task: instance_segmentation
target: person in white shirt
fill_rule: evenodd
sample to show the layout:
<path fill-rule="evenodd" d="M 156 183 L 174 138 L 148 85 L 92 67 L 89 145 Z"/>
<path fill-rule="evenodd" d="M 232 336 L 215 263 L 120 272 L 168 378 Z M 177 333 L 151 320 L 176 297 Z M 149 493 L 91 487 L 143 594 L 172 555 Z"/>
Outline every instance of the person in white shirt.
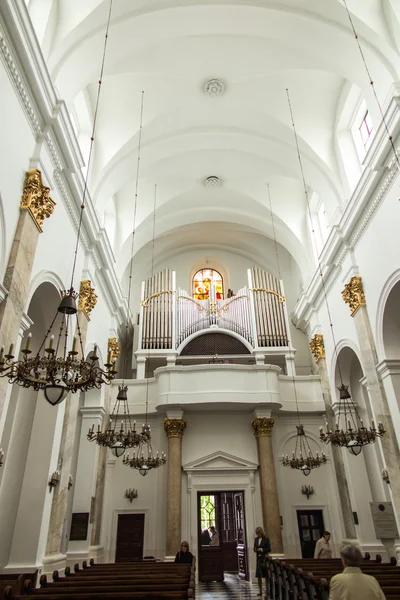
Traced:
<path fill-rule="evenodd" d="M 329 531 L 325 531 L 322 538 L 317 541 L 315 549 L 314 558 L 319 559 L 327 559 L 332 558 L 332 548 L 330 544 L 330 539 L 331 535 Z"/>
<path fill-rule="evenodd" d="M 362 573 L 360 566 L 362 562 L 362 554 L 358 546 L 348 545 L 342 548 L 340 553 L 344 569 L 343 573 L 333 576 L 330 582 L 330 591 L 329 600 L 385 600 L 385 596 L 377 580 L 372 576 Z"/>

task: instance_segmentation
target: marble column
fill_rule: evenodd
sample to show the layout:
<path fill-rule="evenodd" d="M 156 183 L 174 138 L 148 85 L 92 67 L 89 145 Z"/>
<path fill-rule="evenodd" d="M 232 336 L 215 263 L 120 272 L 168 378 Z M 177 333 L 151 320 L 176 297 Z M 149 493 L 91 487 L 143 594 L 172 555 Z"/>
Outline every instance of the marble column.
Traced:
<path fill-rule="evenodd" d="M 33 263 L 39 236 L 42 231 L 42 226 L 44 219 L 50 217 L 54 210 L 55 203 L 49 196 L 50 188 L 43 186 L 41 172 L 37 169 L 27 170 L 20 206 L 21 211 L 14 238 L 3 283 L 7 291 L 7 295 L 0 305 L 0 346 L 4 345 L 7 351 L 11 343 L 16 343 L 23 313 L 26 309 Z M 6 378 L 0 378 L 0 418 L 9 401 L 10 387 Z"/>
<path fill-rule="evenodd" d="M 400 530 L 400 471 L 398 467 L 400 463 L 400 452 L 386 393 L 376 367 L 378 362 L 375 344 L 366 304 L 361 276 L 354 276 L 342 292 L 343 299 L 350 307 L 351 315 L 354 320 L 364 374 L 366 387 L 370 402 L 371 411 L 374 416 L 375 422 L 382 421 L 387 433 L 381 440 L 382 452 L 390 478 L 390 484 L 391 498 L 398 526 Z"/>
<path fill-rule="evenodd" d="M 345 537 L 343 541 L 355 541 L 357 537 L 356 529 L 354 521 L 349 489 L 347 481 L 344 462 L 341 449 L 331 445 L 330 448 L 332 455 L 336 477 L 343 521 L 343 528 Z M 316 334 L 310 342 L 310 347 L 318 368 L 318 372 L 321 379 L 321 384 L 325 406 L 326 417 L 329 427 L 332 431 L 335 429 L 335 416 L 332 407 L 331 391 L 328 371 L 326 362 L 324 342 L 322 334 Z"/>
<path fill-rule="evenodd" d="M 182 439 L 184 431 L 186 427 L 186 423 L 182 418 L 178 418 L 171 419 L 167 418 L 164 422 L 165 431 L 168 439 L 167 462 L 167 505 L 166 528 L 166 556 L 169 557 L 175 556 L 180 547 L 181 541 L 181 499 L 182 477 L 181 469 L 182 463 Z"/>
<path fill-rule="evenodd" d="M 261 494 L 262 512 L 264 529 L 266 534 L 269 538 L 271 546 L 271 550 L 273 554 L 282 554 L 283 550 L 281 527 L 281 521 L 273 453 L 272 438 L 271 436 L 274 423 L 274 419 L 270 417 L 261 417 L 253 420 L 252 424 L 257 442 Z"/>
<path fill-rule="evenodd" d="M 46 554 L 43 560 L 44 572 L 52 572 L 55 568 L 64 569 L 66 558 L 65 552 L 67 539 L 69 532 L 64 530 L 70 526 L 67 518 L 71 492 L 70 479 L 74 457 L 74 449 L 77 423 L 79 414 L 80 392 L 67 395 L 59 456 L 61 479 L 54 491 L 46 549 Z M 85 348 L 90 313 L 96 302 L 96 297 L 93 290 L 87 280 L 81 282 L 79 308 L 77 316 L 81 333 L 82 346 Z M 88 295 L 89 287 L 92 293 Z"/>

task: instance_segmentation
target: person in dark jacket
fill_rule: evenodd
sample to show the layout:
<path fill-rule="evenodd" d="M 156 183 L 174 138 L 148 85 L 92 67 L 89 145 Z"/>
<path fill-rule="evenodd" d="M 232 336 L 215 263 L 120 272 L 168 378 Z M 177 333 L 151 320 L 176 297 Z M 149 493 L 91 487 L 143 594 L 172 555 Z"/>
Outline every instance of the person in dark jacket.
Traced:
<path fill-rule="evenodd" d="M 189 550 L 189 545 L 187 541 L 182 541 L 181 546 L 181 550 L 176 555 L 174 563 L 181 563 L 192 564 L 193 559 L 193 555 Z"/>
<path fill-rule="evenodd" d="M 209 532 L 207 528 L 206 528 L 202 531 L 201 536 L 201 544 L 202 546 L 206 546 L 210 545 L 211 537 Z"/>
<path fill-rule="evenodd" d="M 262 579 L 265 578 L 266 582 L 266 597 L 268 597 L 268 593 L 267 572 L 265 561 L 266 556 L 271 550 L 269 539 L 265 535 L 264 531 L 261 527 L 257 527 L 255 531 L 256 535 L 254 542 L 254 551 L 257 555 L 256 572 L 256 577 L 258 581 L 259 591 L 258 596 L 262 596 Z"/>

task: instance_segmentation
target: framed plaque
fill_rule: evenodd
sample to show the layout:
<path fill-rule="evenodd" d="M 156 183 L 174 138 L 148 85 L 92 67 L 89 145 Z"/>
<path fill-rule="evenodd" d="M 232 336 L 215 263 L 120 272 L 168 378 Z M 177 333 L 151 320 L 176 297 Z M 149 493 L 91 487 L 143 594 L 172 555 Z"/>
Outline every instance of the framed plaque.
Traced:
<path fill-rule="evenodd" d="M 88 535 L 89 513 L 73 513 L 72 515 L 70 535 L 70 541 L 82 541 L 86 540 Z"/>
<path fill-rule="evenodd" d="M 398 531 L 395 517 L 392 504 L 391 502 L 370 502 L 371 511 L 375 532 L 377 539 L 393 539 L 398 537 Z"/>

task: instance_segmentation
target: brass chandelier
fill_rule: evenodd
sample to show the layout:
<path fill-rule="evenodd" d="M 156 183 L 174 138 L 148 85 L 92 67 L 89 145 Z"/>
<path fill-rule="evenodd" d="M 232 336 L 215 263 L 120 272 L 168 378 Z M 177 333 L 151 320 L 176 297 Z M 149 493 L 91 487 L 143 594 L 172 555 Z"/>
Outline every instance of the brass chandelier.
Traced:
<path fill-rule="evenodd" d="M 282 465 L 299 470 L 306 476 L 310 474 L 311 470 L 319 467 L 327 462 L 326 455 L 322 452 L 320 457 L 318 451 L 314 457 L 308 439 L 305 433 L 303 425 L 296 425 L 297 432 L 295 449 L 290 459 L 288 455 L 282 457 Z"/>
<path fill-rule="evenodd" d="M 129 454 L 124 456 L 123 460 L 123 464 L 139 471 L 142 476 L 146 476 L 150 470 L 157 468 L 166 464 L 167 457 L 164 452 L 154 454 L 151 443 L 151 438 L 149 434 L 148 438 L 142 437 L 136 453 L 135 449 L 131 458 Z M 146 404 L 145 423 L 143 426 L 144 431 L 150 432 L 150 427 L 148 424 L 148 407 L 149 385 L 149 364 L 150 350 L 146 362 L 147 367 L 146 388 Z M 152 261 L 151 268 L 152 277 L 154 273 L 154 258 L 155 236 L 156 201 L 156 193 L 157 189 L 155 185 L 154 199 L 153 216 Z"/>
<path fill-rule="evenodd" d="M 361 419 L 356 405 L 352 399 L 347 386 L 344 384 L 342 374 L 332 319 L 331 316 L 323 272 L 314 228 L 312 228 L 314 243 L 318 264 L 318 269 L 321 281 L 325 304 L 329 321 L 333 345 L 340 380 L 338 413 L 334 431 L 331 430 L 327 422 L 324 428 L 320 426 L 320 440 L 326 444 L 330 443 L 334 446 L 347 448 L 354 455 L 359 455 L 363 447 L 374 442 L 379 438 L 383 437 L 386 433 L 382 422 L 378 422 L 378 427 L 376 428 L 373 419 L 370 427 L 366 427 Z M 312 226 L 312 215 L 304 173 L 296 129 L 294 122 L 292 109 L 288 90 L 286 90 L 298 158 L 304 189 L 309 218 Z"/>
<path fill-rule="evenodd" d="M 33 353 L 30 348 L 31 334 L 27 338 L 25 348 L 21 351 L 23 358 L 16 361 L 13 353 L 14 345 L 11 344 L 8 353 L 4 354 L 4 347 L 0 351 L 0 377 L 7 377 L 9 382 L 27 388 L 32 388 L 36 391 L 43 390 L 45 397 L 50 404 L 55 405 L 63 401 L 69 392 L 87 391 L 95 388 L 99 389 L 104 384 L 110 384 L 115 377 L 114 363 L 108 362 L 103 369 L 98 365 L 97 346 L 86 361 L 85 357 L 77 311 L 76 301 L 79 295 L 74 289 L 73 284 L 75 272 L 86 197 L 88 189 L 88 183 L 98 111 L 102 78 L 103 74 L 111 15 L 112 1 L 111 0 L 106 28 L 101 66 L 86 175 L 85 179 L 74 254 L 70 288 L 61 292 L 61 301 L 52 322 L 43 339 L 35 356 L 29 356 Z M 72 328 L 72 316 L 76 319 L 75 334 L 71 348 L 68 342 Z M 60 323 L 56 341 L 53 332 L 53 328 L 59 316 Z"/>
<path fill-rule="evenodd" d="M 9 383 L 16 384 L 26 388 L 32 387 L 35 391 L 43 390 L 45 397 L 50 404 L 56 405 L 64 400 L 68 392 L 88 391 L 95 388 L 99 389 L 103 384 L 110 384 L 116 374 L 113 362 L 106 362 L 104 370 L 99 366 L 96 345 L 86 361 L 84 357 L 84 352 L 78 318 L 76 327 L 78 337 L 74 337 L 71 349 L 67 350 L 70 321 L 70 317 L 77 314 L 76 300 L 78 295 L 71 285 L 70 290 L 61 292 L 62 299 L 55 316 L 37 353 L 33 357 L 30 347 L 32 334 L 28 335 L 25 347 L 21 351 L 24 357 L 20 360 L 14 360 L 13 348 L 11 343 L 8 353 L 4 355 L 4 349 L 0 349 L 0 376 L 8 378 Z M 61 316 L 61 320 L 56 343 L 52 332 L 56 319 Z M 80 352 L 76 349 L 79 343 Z"/>
<path fill-rule="evenodd" d="M 127 300 L 128 308 L 128 313 L 125 325 L 125 343 L 123 367 L 123 377 L 113 409 L 110 415 L 106 429 L 103 431 L 99 424 L 96 433 L 94 424 L 89 430 L 87 436 L 87 440 L 95 442 L 101 446 L 110 448 L 114 456 L 121 457 L 127 448 L 136 448 L 142 443 L 150 443 L 151 435 L 150 427 L 146 424 L 143 424 L 141 433 L 136 430 L 136 422 L 131 420 L 128 403 L 127 394 L 128 387 L 124 384 L 127 374 L 130 318 L 129 317 L 132 284 L 134 245 L 136 222 L 138 188 L 140 161 L 142 128 L 143 116 L 143 101 L 144 95 L 142 91 L 141 103 L 140 122 L 138 141 L 138 147 L 134 204 L 131 249 L 131 261 Z"/>
<path fill-rule="evenodd" d="M 378 422 L 377 429 L 373 419 L 371 422 L 371 427 L 366 427 L 360 417 L 356 406 L 352 399 L 347 386 L 342 383 L 339 388 L 339 409 L 334 431 L 332 431 L 326 421 L 325 430 L 321 425 L 320 430 L 320 439 L 327 444 L 330 443 L 335 446 L 346 448 L 354 455 L 359 455 L 363 447 L 374 442 L 379 438 L 384 436 L 386 432 L 382 422 Z"/>

